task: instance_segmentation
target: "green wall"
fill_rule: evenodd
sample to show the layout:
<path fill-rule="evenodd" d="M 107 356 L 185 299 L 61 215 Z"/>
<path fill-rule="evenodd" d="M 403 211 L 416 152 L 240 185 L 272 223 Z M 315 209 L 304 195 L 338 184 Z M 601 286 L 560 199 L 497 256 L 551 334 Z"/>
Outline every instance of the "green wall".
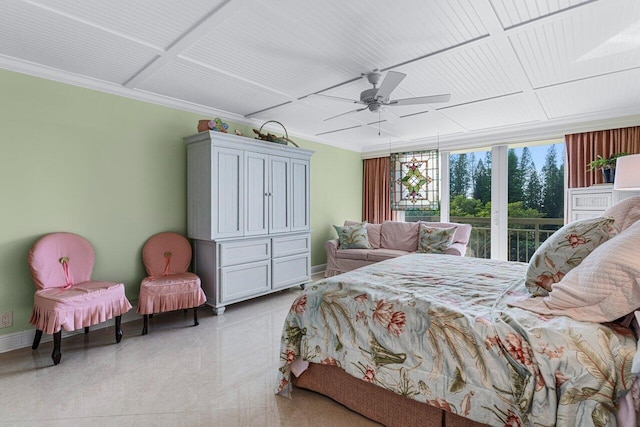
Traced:
<path fill-rule="evenodd" d="M 49 232 L 66 231 L 83 235 L 94 245 L 97 253 L 93 279 L 120 281 L 126 284 L 126 294 L 135 306 L 140 281 L 144 276 L 140 249 L 148 236 L 161 231 L 186 232 L 186 148 L 181 138 L 196 133 L 197 122 L 205 116 L 125 98 L 0 69 L 0 201 L 0 314 L 13 310 L 13 327 L 0 329 L 0 335 L 31 329 L 28 322 L 32 308 L 34 287 L 28 271 L 26 256 L 28 249 L 37 238 Z M 359 154 L 291 136 L 301 147 L 315 150 L 311 165 L 312 266 L 326 263 L 323 243 L 334 236 L 332 224 L 340 224 L 347 218 L 361 218 L 362 161 Z M 231 129 L 239 128 L 247 135 L 253 136 L 252 127 L 228 122 Z"/>

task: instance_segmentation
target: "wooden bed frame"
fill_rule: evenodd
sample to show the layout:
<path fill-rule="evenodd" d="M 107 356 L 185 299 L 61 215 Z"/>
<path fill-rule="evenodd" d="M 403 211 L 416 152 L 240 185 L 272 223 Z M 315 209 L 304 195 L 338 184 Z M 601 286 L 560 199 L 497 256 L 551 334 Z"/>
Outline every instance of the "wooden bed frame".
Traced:
<path fill-rule="evenodd" d="M 330 398 L 350 409 L 372 420 L 389 427 L 487 427 L 489 426 L 462 417 L 427 404 L 416 401 L 352 376 L 336 366 L 310 363 L 308 369 L 298 377 L 292 376 L 294 386 L 317 392 Z"/>

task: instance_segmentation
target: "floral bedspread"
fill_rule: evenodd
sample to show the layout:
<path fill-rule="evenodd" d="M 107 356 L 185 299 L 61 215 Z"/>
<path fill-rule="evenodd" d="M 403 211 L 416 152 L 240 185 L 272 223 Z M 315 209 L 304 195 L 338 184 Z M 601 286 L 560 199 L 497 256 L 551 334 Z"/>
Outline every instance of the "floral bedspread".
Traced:
<path fill-rule="evenodd" d="M 528 295 L 524 283 L 527 264 L 433 254 L 413 254 L 382 262 L 312 284 L 293 303 L 283 328 L 277 393 L 289 390 L 292 363 L 297 360 L 337 365 L 353 376 L 414 399 L 489 425 L 530 426 L 616 426 L 616 401 L 632 387 L 631 363 L 636 351 L 636 341 L 630 329 L 613 324 L 605 325 L 574 321 L 566 316 L 546 317 L 507 305 L 510 300 Z"/>

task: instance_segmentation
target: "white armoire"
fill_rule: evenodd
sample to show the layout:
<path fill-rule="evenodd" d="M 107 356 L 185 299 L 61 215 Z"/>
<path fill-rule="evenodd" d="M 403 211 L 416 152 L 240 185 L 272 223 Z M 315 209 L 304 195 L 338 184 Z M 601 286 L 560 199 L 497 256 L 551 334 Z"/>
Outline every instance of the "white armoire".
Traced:
<path fill-rule="evenodd" d="M 194 243 L 194 271 L 201 279 L 207 302 L 216 314 L 222 314 L 227 305 L 309 282 L 311 274 L 310 253 L 310 159 L 314 151 L 212 131 L 197 134 L 184 139 L 187 146 L 187 233 Z"/>

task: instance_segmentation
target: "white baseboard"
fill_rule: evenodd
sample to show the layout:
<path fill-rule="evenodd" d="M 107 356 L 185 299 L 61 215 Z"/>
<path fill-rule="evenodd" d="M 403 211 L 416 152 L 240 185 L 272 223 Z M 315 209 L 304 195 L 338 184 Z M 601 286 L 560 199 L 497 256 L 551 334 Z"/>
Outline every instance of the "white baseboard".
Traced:
<path fill-rule="evenodd" d="M 12 333 L 0 336 L 0 353 L 1 353 L 32 346 L 35 333 L 35 329 L 30 329 L 28 330 Z M 122 323 L 131 322 L 143 318 L 134 309 L 122 315 Z M 115 324 L 115 319 L 110 319 L 105 322 L 95 325 L 90 328 L 93 330 L 100 329 L 112 326 Z M 62 332 L 62 338 L 83 333 L 85 332 L 82 330 L 68 332 L 64 330 Z M 53 335 L 49 334 L 43 334 L 41 341 L 41 343 L 47 342 L 53 340 Z"/>
<path fill-rule="evenodd" d="M 320 265 L 312 266 L 311 271 L 311 275 L 316 274 L 324 272 L 326 269 L 326 263 Z"/>

